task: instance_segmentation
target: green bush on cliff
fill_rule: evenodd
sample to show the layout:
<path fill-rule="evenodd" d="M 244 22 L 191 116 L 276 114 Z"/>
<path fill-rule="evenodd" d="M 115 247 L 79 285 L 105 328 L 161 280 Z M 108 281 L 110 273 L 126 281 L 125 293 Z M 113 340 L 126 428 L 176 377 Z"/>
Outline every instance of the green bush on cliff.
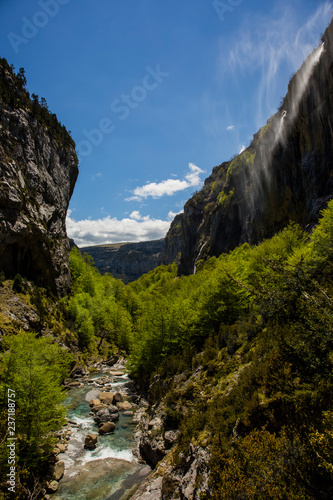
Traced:
<path fill-rule="evenodd" d="M 246 174 L 248 169 L 253 165 L 255 157 L 255 153 L 251 153 L 251 152 L 247 150 L 237 156 L 231 163 L 227 171 L 227 181 L 231 179 L 236 177 L 242 173 Z"/>

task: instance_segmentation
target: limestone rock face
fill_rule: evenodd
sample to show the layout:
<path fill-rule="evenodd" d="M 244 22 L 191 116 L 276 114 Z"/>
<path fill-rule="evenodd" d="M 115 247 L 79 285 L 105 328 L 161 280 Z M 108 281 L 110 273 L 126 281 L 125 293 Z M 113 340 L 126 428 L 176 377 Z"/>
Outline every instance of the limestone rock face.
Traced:
<path fill-rule="evenodd" d="M 310 55 L 290 81 L 287 94 L 283 101 L 280 109 L 254 137 L 249 147 L 237 157 L 214 168 L 211 175 L 206 179 L 203 189 L 194 195 L 185 205 L 184 213 L 175 218 L 167 235 L 164 259 L 167 263 L 178 255 L 179 274 L 190 274 L 196 271 L 196 263 L 200 260 L 226 252 L 245 242 L 255 244 L 273 235 L 293 220 L 310 229 L 316 222 L 321 211 L 333 195 L 333 21 L 323 36 L 323 44 Z"/>
<path fill-rule="evenodd" d="M 69 138 L 65 144 L 33 111 L 30 103 L 18 105 L 16 96 L 22 92 L 17 89 L 15 80 L 0 59 L 0 74 L 2 86 L 0 96 L 0 269 L 8 277 L 13 277 L 17 272 L 59 296 L 68 292 L 70 287 L 69 258 L 69 244 L 66 232 L 65 221 L 68 206 L 78 174 L 78 164 L 74 142 Z M 11 92 L 15 96 L 14 105 L 8 97 Z"/>

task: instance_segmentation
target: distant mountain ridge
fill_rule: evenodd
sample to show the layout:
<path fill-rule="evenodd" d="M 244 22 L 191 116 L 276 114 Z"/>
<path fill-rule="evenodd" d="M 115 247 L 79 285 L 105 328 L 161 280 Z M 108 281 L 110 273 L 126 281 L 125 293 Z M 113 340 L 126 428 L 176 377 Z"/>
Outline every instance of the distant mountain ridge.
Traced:
<path fill-rule="evenodd" d="M 121 279 L 126 283 L 133 281 L 140 277 L 141 275 L 150 271 L 162 264 L 162 255 L 165 248 L 165 239 L 135 243 L 123 243 L 109 244 L 80 248 L 81 252 L 87 253 L 93 257 L 95 265 L 102 274 L 109 273 L 115 277 Z"/>

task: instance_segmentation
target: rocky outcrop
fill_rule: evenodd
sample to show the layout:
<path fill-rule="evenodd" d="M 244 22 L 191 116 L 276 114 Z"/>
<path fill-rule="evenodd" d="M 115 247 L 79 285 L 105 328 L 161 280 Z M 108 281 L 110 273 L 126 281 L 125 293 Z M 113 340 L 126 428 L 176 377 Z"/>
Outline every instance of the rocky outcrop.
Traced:
<path fill-rule="evenodd" d="M 287 94 L 278 113 L 269 119 L 266 125 L 255 135 L 251 144 L 245 151 L 232 160 L 215 167 L 201 190 L 186 203 L 183 215 L 177 216 L 173 222 L 166 238 L 165 261 L 169 261 L 179 255 L 179 274 L 190 274 L 195 272 L 197 261 L 226 252 L 245 242 L 254 244 L 273 235 L 293 220 L 310 229 L 329 199 L 333 197 L 333 26 L 332 22 L 323 36 L 323 44 L 310 55 L 290 81 Z"/>
<path fill-rule="evenodd" d="M 61 296 L 70 290 L 69 245 L 65 224 L 66 213 L 78 173 L 78 163 L 74 143 L 64 128 L 48 110 L 30 99 L 21 82 L 9 67 L 5 60 L 1 59 L 0 64 L 0 249 L 0 270 L 9 278 L 13 278 L 17 273 Z"/>
<path fill-rule="evenodd" d="M 95 265 L 102 274 L 109 273 L 115 277 L 121 279 L 126 283 L 136 280 L 143 274 L 152 270 L 162 263 L 162 253 L 164 250 L 164 239 L 152 241 L 135 243 L 114 244 L 80 248 L 81 251 L 87 253 L 93 257 Z"/>

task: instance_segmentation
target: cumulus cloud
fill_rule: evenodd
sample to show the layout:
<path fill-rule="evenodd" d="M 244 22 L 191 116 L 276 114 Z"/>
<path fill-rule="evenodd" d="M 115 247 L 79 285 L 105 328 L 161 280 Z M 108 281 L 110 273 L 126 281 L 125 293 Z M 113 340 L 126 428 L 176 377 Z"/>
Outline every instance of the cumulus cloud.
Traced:
<path fill-rule="evenodd" d="M 113 218 L 109 216 L 95 220 L 90 219 L 80 220 L 75 220 L 72 216 L 72 211 L 69 209 L 66 222 L 68 236 L 73 239 L 79 247 L 125 242 L 134 242 L 154 240 L 164 237 L 168 230 L 170 225 L 170 220 L 153 219 L 148 216 L 143 216 L 137 211 L 132 212 L 128 218 L 121 219 Z"/>
<path fill-rule="evenodd" d="M 136 187 L 133 192 L 133 196 L 126 198 L 126 201 L 141 201 L 146 198 L 151 197 L 156 199 L 166 195 L 171 196 L 180 191 L 185 190 L 190 187 L 198 187 L 202 185 L 200 174 L 205 172 L 192 163 L 189 163 L 189 170 L 184 179 L 183 180 L 177 179 L 168 179 L 157 183 L 155 182 L 149 183 L 143 186 Z"/>
<path fill-rule="evenodd" d="M 235 126 L 233 125 L 229 125 L 226 130 L 229 131 L 234 130 Z"/>
<path fill-rule="evenodd" d="M 281 5 L 281 15 L 272 19 L 264 17 L 255 20 L 248 18 L 242 26 L 236 43 L 226 58 L 225 46 L 222 40 L 219 62 L 219 73 L 224 80 L 226 72 L 233 73 L 237 79 L 241 71 L 245 76 L 250 72 L 258 72 L 258 86 L 257 90 L 258 108 L 257 125 L 261 126 L 276 109 L 272 104 L 278 91 L 278 73 L 282 67 L 288 67 L 291 73 L 297 70 L 305 59 L 319 43 L 319 34 L 327 25 L 331 18 L 332 2 L 325 1 L 321 3 L 303 26 L 299 28 L 296 12 L 291 5 Z"/>

